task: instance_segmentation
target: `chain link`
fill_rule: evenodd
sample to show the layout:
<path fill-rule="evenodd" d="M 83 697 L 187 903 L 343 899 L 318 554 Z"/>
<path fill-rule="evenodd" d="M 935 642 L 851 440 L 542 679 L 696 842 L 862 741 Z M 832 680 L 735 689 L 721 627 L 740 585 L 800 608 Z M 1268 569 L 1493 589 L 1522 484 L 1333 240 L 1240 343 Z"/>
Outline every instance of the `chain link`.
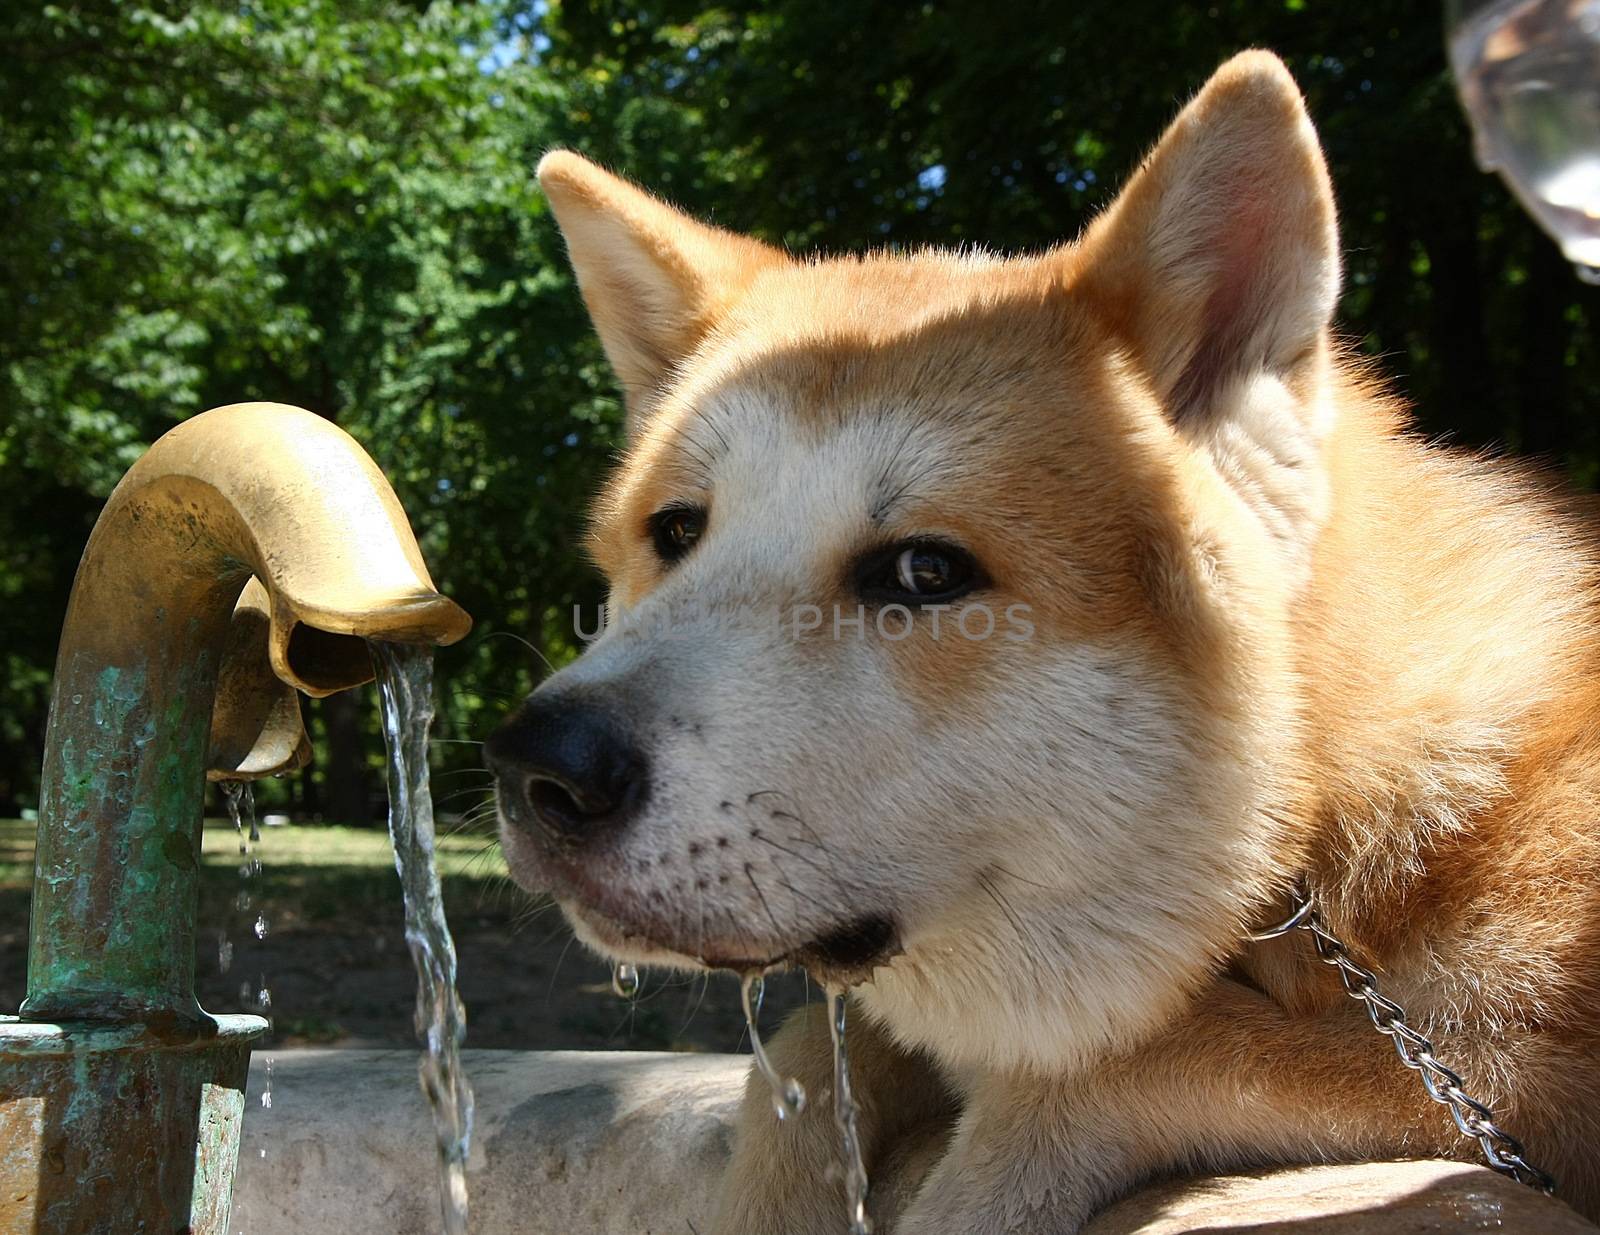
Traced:
<path fill-rule="evenodd" d="M 1301 930 L 1311 935 L 1320 961 L 1336 968 L 1347 995 L 1362 1003 L 1375 1029 L 1390 1038 L 1403 1065 L 1417 1072 L 1430 1099 L 1446 1107 L 1462 1135 L 1478 1141 L 1487 1164 L 1495 1170 L 1551 1195 L 1556 1189 L 1555 1179 L 1526 1160 L 1523 1144 L 1495 1123 L 1492 1110 L 1466 1093 L 1462 1077 L 1435 1057 L 1430 1040 L 1407 1024 L 1404 1009 L 1378 991 L 1376 975 L 1352 958 L 1343 943 L 1323 924 L 1314 895 L 1297 888 L 1292 915 L 1276 925 L 1246 936 L 1253 941 L 1267 941 Z"/>

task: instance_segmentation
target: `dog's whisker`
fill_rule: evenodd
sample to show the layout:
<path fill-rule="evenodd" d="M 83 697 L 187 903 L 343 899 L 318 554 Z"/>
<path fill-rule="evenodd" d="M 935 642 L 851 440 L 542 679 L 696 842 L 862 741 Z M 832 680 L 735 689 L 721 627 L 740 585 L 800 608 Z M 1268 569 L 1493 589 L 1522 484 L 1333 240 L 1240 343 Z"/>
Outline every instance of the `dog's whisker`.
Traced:
<path fill-rule="evenodd" d="M 798 909 L 802 911 L 810 904 L 794 886 L 791 882 L 775 864 L 774 869 L 781 885 L 788 890 L 795 902 Z"/>
<path fill-rule="evenodd" d="M 763 833 L 756 833 L 754 839 L 792 857 L 833 880 L 840 895 L 862 890 L 860 886 L 842 878 L 831 863 L 826 868 L 806 856 L 782 845 L 768 837 Z"/>
<path fill-rule="evenodd" d="M 696 956 L 703 957 L 705 952 L 705 930 L 704 895 L 696 882 L 695 887 L 698 927 Z"/>
<path fill-rule="evenodd" d="M 565 960 L 572 947 L 577 941 L 576 935 L 572 935 L 560 953 L 547 988 L 546 997 L 547 1002 L 552 998 L 556 983 Z"/>
<path fill-rule="evenodd" d="M 474 785 L 458 788 L 446 794 L 434 796 L 434 802 L 436 807 L 459 798 L 475 794 L 493 793 L 492 786 L 483 784 Z"/>
<path fill-rule="evenodd" d="M 1022 876 L 1002 865 L 990 862 L 989 869 L 1019 883 L 1042 890 L 1065 895 L 1070 894 L 1070 890 L 1044 883 Z"/>
<path fill-rule="evenodd" d="M 681 1038 L 691 1024 L 703 1005 L 710 982 L 710 972 L 703 972 L 698 976 L 699 992 L 683 1021 L 677 1029 L 675 1036 Z"/>
<path fill-rule="evenodd" d="M 743 866 L 744 873 L 752 888 L 755 892 L 762 907 L 773 927 L 775 940 L 781 941 L 784 933 L 773 914 L 766 898 L 754 876 L 751 862 L 745 862 Z"/>
<path fill-rule="evenodd" d="M 484 636 L 485 641 L 497 638 L 508 638 L 520 644 L 535 656 L 552 674 L 558 670 L 543 652 L 527 639 L 511 631 L 500 630 L 491 632 Z"/>
<path fill-rule="evenodd" d="M 1017 934 L 1020 942 L 1025 945 L 1024 956 L 1028 955 L 1028 948 L 1034 941 L 1008 900 L 994 887 L 991 877 L 981 872 L 977 877 L 977 883 L 1006 917 Z"/>

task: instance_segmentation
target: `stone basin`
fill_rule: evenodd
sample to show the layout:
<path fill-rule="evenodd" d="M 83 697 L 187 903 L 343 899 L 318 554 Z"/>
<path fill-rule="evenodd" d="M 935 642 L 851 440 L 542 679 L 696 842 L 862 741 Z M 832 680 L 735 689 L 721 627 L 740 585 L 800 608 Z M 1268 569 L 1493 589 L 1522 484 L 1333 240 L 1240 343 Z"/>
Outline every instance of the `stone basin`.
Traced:
<path fill-rule="evenodd" d="M 478 1096 L 478 1128 L 469 1162 L 473 1235 L 708 1235 L 714 1186 L 730 1148 L 730 1127 L 748 1066 L 748 1057 L 624 1052 L 466 1051 L 465 1064 Z M 440 1230 L 431 1128 L 416 1081 L 416 1055 L 411 1051 L 299 1049 L 256 1052 L 251 1067 L 232 1230 L 237 1235 L 301 1235 L 310 1230 L 349 1235 L 436 1235 Z M 1122 1201 L 1095 1219 L 1085 1235 L 1424 1235 L 1492 1231 L 1505 1235 L 1593 1235 L 1600 1230 L 1565 1206 L 1474 1164 L 1415 1161 L 1314 1167 L 1158 1183 Z M 271 1107 L 261 1104 L 271 1060 Z"/>

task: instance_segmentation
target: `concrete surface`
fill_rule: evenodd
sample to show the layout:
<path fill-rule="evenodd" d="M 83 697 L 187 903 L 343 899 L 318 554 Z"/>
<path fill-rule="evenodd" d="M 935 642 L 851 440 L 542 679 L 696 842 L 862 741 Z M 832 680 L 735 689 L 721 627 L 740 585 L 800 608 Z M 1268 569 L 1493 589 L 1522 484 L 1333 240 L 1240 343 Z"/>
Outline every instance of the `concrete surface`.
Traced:
<path fill-rule="evenodd" d="M 469 1163 L 473 1235 L 708 1235 L 711 1196 L 729 1145 L 729 1127 L 748 1064 L 747 1057 L 642 1053 L 467 1051 L 466 1066 L 478 1098 L 478 1129 Z M 408 1050 L 282 1050 L 256 1055 L 252 1065 L 232 1235 L 438 1235 L 440 1227 L 431 1126 L 416 1081 L 416 1055 Z M 1269 1235 L 1438 1235 L 1493 1230 L 1502 1235 L 1593 1235 L 1600 1231 L 1565 1207 L 1479 1167 L 1453 1163 L 1413 1162 L 1293 1169 L 1156 1185 L 1118 1204 L 1095 1220 L 1086 1235 Z M 269 1058 L 271 1062 L 271 1108 L 262 1105 Z"/>
<path fill-rule="evenodd" d="M 472 1235 L 707 1235 L 710 1190 L 729 1151 L 728 1126 L 740 1095 L 748 1060 L 729 1056 L 618 1052 L 468 1051 L 463 1061 L 477 1099 L 476 1129 L 468 1165 Z M 252 1060 L 232 1235 L 436 1235 L 441 1230 L 433 1134 L 412 1050 L 299 1050 L 259 1053 Z M 272 1061 L 272 1107 L 261 1105 L 268 1058 Z"/>
<path fill-rule="evenodd" d="M 1083 1235 L 1314 1235 L 1445 1235 L 1492 1231 L 1504 1235 L 1593 1235 L 1597 1228 L 1564 1205 L 1480 1166 L 1454 1162 L 1412 1161 L 1354 1165 L 1286 1168 L 1258 1174 L 1184 1180 L 1155 1185 L 1111 1207 L 1092 1222 Z"/>

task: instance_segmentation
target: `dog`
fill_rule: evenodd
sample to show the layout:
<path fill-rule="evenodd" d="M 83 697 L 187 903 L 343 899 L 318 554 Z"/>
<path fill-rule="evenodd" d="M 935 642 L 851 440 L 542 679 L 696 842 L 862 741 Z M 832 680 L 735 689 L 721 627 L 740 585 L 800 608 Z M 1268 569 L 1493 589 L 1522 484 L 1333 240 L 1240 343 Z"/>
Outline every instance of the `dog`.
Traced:
<path fill-rule="evenodd" d="M 922 250 L 807 260 L 699 222 L 570 152 L 548 153 L 538 171 L 602 345 L 625 392 L 628 451 L 596 506 L 591 549 L 611 588 L 606 631 L 527 699 L 490 741 L 505 853 L 517 881 L 554 894 L 583 941 L 612 959 L 689 969 L 800 966 L 848 995 L 861 1146 L 874 1174 L 920 1162 L 910 1185 L 874 1190 L 877 1229 L 900 1235 L 1066 1235 L 1139 1181 L 1164 1173 L 1391 1157 L 1478 1156 L 1302 933 L 1252 942 L 1308 891 L 1327 929 L 1580 1211 L 1597 1213 L 1600 1130 L 1600 594 L 1590 513 L 1533 468 L 1422 443 L 1392 396 L 1330 332 L 1341 275 L 1334 198 L 1317 136 L 1291 74 L 1270 52 L 1248 51 L 1225 63 L 1181 112 L 1123 190 L 1076 241 L 1024 256 Z M 722 1235 L 811 1235 L 844 1229 L 837 1134 L 825 1100 L 780 1126 L 760 1078 L 752 1078 L 714 1227 Z M 774 1065 L 823 1096 L 832 1084 L 827 1018 L 813 1005 L 772 1040 Z"/>

